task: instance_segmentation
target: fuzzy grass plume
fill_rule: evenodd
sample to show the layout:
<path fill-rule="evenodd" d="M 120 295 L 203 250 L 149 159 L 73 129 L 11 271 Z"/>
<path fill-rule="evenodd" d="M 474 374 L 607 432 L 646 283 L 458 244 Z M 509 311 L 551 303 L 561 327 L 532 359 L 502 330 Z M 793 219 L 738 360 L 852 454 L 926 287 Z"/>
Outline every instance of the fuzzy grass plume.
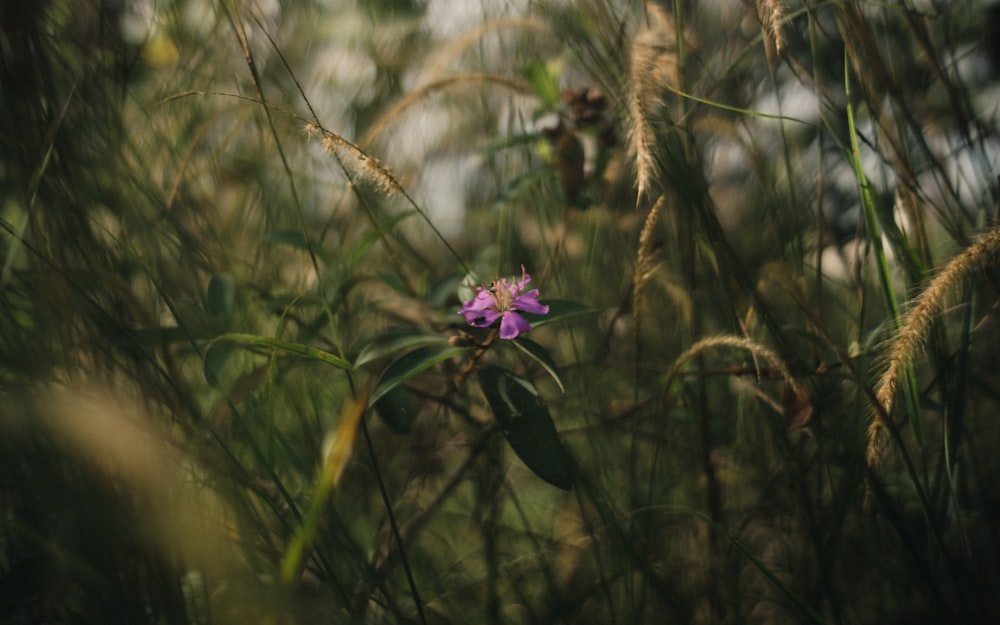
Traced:
<path fill-rule="evenodd" d="M 787 386 L 788 394 L 796 399 L 798 404 L 803 404 L 808 401 L 811 394 L 806 386 L 794 378 L 786 363 L 771 349 L 749 338 L 726 335 L 703 338 L 696 342 L 676 359 L 664 377 L 666 388 L 685 364 L 698 355 L 711 349 L 724 348 L 739 349 L 749 351 L 754 357 L 768 363 Z"/>
<path fill-rule="evenodd" d="M 1000 227 L 989 232 L 951 261 L 932 279 L 924 290 L 916 299 L 912 308 L 904 315 L 898 331 L 888 342 L 885 369 L 875 388 L 876 405 L 868 431 L 868 441 L 866 455 L 868 466 L 874 469 L 879 464 L 885 444 L 895 396 L 900 378 L 920 354 L 934 319 L 940 312 L 948 299 L 967 279 L 973 271 L 991 265 L 1000 249 Z"/>
<path fill-rule="evenodd" d="M 769 46 L 773 46 L 774 50 L 779 53 L 783 51 L 785 43 L 784 41 L 783 24 L 785 17 L 785 9 L 782 0 L 757 0 L 756 5 L 757 12 L 762 26 L 765 41 Z"/>
<path fill-rule="evenodd" d="M 435 80 L 411 91 L 384 112 L 371 126 L 360 141 L 360 145 L 367 148 L 375 142 L 392 122 L 398 120 L 401 113 L 415 104 L 422 101 L 430 94 L 441 90 L 458 86 L 493 84 L 506 88 L 516 93 L 526 95 L 531 93 L 530 86 L 523 81 L 503 75 L 478 72 L 473 72 L 454 75 Z"/>
<path fill-rule="evenodd" d="M 369 184 L 387 195 L 403 194 L 403 190 L 400 184 L 388 169 L 377 159 L 346 139 L 311 122 L 305 126 L 306 135 L 311 137 L 321 135 L 323 148 L 328 152 L 336 156 L 344 168 L 359 180 Z"/>
<path fill-rule="evenodd" d="M 661 196 L 649 211 L 640 234 L 639 247 L 637 254 L 635 271 L 633 279 L 633 306 L 634 326 L 638 341 L 639 324 L 641 319 L 642 288 L 650 275 L 654 256 L 653 251 L 653 233 L 659 221 L 665 200 L 665 196 Z"/>
<path fill-rule="evenodd" d="M 659 120 L 659 110 L 663 104 L 660 94 L 665 87 L 677 92 L 679 84 L 675 36 L 671 18 L 655 4 L 650 4 L 647 9 L 649 22 L 634 38 L 631 45 L 628 106 L 628 148 L 636 167 L 637 202 L 647 195 L 659 172 L 659 164 L 656 152 L 656 131 Z"/>

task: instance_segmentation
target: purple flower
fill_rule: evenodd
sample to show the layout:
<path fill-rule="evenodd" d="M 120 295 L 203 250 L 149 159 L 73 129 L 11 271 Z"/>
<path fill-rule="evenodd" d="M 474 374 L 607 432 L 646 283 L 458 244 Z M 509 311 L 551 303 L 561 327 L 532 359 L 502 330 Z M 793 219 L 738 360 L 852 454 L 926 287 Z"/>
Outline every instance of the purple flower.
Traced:
<path fill-rule="evenodd" d="M 463 309 L 457 313 L 463 315 L 467 323 L 474 327 L 490 327 L 500 318 L 499 338 L 504 339 L 512 339 L 523 333 L 530 331 L 531 326 L 517 311 L 535 314 L 547 314 L 550 308 L 538 302 L 538 289 L 522 292 L 531 279 L 522 265 L 522 278 L 518 281 L 509 281 L 505 278 L 493 282 L 489 288 L 479 287 L 476 295 L 473 299 L 463 303 Z"/>

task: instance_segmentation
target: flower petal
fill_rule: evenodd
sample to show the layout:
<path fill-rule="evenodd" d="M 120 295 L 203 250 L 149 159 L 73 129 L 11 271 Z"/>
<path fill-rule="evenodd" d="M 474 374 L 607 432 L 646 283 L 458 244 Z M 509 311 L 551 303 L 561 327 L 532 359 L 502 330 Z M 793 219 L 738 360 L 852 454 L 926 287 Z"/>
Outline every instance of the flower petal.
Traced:
<path fill-rule="evenodd" d="M 529 323 L 522 317 L 515 312 L 511 311 L 506 311 L 502 316 L 499 335 L 500 339 L 512 339 L 523 333 L 530 331 L 531 327 Z"/>
<path fill-rule="evenodd" d="M 535 289 L 518 296 L 513 300 L 511 307 L 512 309 L 535 314 L 547 314 L 549 310 L 548 305 L 543 305 L 538 302 L 538 290 Z"/>
<path fill-rule="evenodd" d="M 522 264 L 522 275 L 521 279 L 517 281 L 512 285 L 511 290 L 512 294 L 516 296 L 519 292 L 523 290 L 526 285 L 531 281 L 531 277 L 526 271 Z"/>
<path fill-rule="evenodd" d="M 501 314 L 494 310 L 486 310 L 484 311 L 466 311 L 461 313 L 465 319 L 467 324 L 474 327 L 488 327 L 494 324 L 500 315 Z"/>
<path fill-rule="evenodd" d="M 474 327 L 487 327 L 495 323 L 500 314 L 496 309 L 495 301 L 492 296 L 487 290 L 480 288 L 475 298 L 463 303 L 463 308 L 457 313 L 463 316 L 468 324 Z"/>

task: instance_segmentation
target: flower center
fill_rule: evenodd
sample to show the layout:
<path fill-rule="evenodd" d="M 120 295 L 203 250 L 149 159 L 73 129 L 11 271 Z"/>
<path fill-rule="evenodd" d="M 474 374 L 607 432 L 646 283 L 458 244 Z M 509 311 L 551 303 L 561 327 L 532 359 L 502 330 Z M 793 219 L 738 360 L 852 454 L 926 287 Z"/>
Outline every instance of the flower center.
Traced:
<path fill-rule="evenodd" d="M 510 289 L 510 285 L 506 279 L 502 279 L 492 282 L 489 288 L 497 310 L 501 312 L 509 310 L 513 298 Z"/>

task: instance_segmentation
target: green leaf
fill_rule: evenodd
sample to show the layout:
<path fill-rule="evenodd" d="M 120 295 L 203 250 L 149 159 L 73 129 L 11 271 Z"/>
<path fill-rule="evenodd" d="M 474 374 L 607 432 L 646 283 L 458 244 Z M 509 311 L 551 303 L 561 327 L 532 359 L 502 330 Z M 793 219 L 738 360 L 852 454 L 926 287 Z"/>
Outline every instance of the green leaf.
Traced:
<path fill-rule="evenodd" d="M 871 187 L 864 172 L 850 94 L 850 75 L 848 59 L 845 51 L 844 63 L 845 93 L 848 97 L 846 107 L 851 148 L 848 155 L 857 179 L 865 222 L 865 232 L 874 254 L 884 297 L 889 314 L 894 321 L 896 328 L 901 327 L 901 310 L 897 299 L 890 264 L 882 244 L 882 233 L 877 214 L 877 207 Z M 903 388 L 913 434 L 919 446 L 923 447 L 925 443 L 924 416 L 920 408 L 919 391 L 911 368 L 907 366 L 903 373 Z"/>
<path fill-rule="evenodd" d="M 534 327 L 537 327 L 578 317 L 595 314 L 597 310 L 569 300 L 549 299 L 544 300 L 540 300 L 540 303 L 549 306 L 549 312 L 544 315 L 537 315 L 523 312 L 519 313 Z"/>
<path fill-rule="evenodd" d="M 465 352 L 470 348 L 454 347 L 446 344 L 442 345 L 423 346 L 407 353 L 390 363 L 380 378 L 369 400 L 369 406 L 373 406 L 381 398 L 394 389 L 400 386 L 408 380 L 438 363 Z"/>
<path fill-rule="evenodd" d="M 426 295 L 426 301 L 433 309 L 442 308 L 447 305 L 465 278 L 465 275 L 460 273 L 451 273 L 431 284 Z"/>
<path fill-rule="evenodd" d="M 526 196 L 532 191 L 534 187 L 542 182 L 548 177 L 552 175 L 551 171 L 541 168 L 529 172 L 515 178 L 501 190 L 499 196 L 492 202 L 496 206 L 516 202 Z"/>
<path fill-rule="evenodd" d="M 182 327 L 168 326 L 135 330 L 117 335 L 111 339 L 111 344 L 119 348 L 134 344 L 146 348 L 158 347 L 174 342 L 189 341 L 192 335 Z"/>
<path fill-rule="evenodd" d="M 377 275 L 385 284 L 404 297 L 410 297 L 411 295 L 410 290 L 401 277 L 394 273 L 388 272 L 379 272 Z"/>
<path fill-rule="evenodd" d="M 280 314 L 291 308 L 299 308 L 313 307 L 321 305 L 321 301 L 318 297 L 311 295 L 282 294 L 263 299 L 264 306 L 269 310 Z"/>
<path fill-rule="evenodd" d="M 551 356 L 545 348 L 536 342 L 522 336 L 514 339 L 513 342 L 515 346 L 539 363 L 553 379 L 559 387 L 562 392 L 565 393 L 565 388 L 558 374 L 557 366 Z"/>
<path fill-rule="evenodd" d="M 503 134 L 490 140 L 476 151 L 482 154 L 489 155 L 510 148 L 526 146 L 531 146 L 544 140 L 544 135 L 539 132 L 533 132 L 529 133 Z"/>
<path fill-rule="evenodd" d="M 417 211 L 409 210 L 392 215 L 387 219 L 377 224 L 375 228 L 366 232 L 360 239 L 356 245 L 351 249 L 346 262 L 346 267 L 353 267 L 357 265 L 375 242 L 384 237 L 386 233 L 393 231 L 397 225 L 406 219 L 417 214 Z"/>
<path fill-rule="evenodd" d="M 207 292 L 207 304 L 209 313 L 227 318 L 231 317 L 234 307 L 236 286 L 232 277 L 222 274 L 214 274 L 210 281 Z"/>
<path fill-rule="evenodd" d="M 503 427 L 503 432 L 509 445 L 526 466 L 543 480 L 563 490 L 570 490 L 573 480 L 572 466 L 568 455 L 562 444 L 550 415 L 531 383 L 500 367 L 489 366 L 479 369 L 478 381 L 495 416 Z"/>
<path fill-rule="evenodd" d="M 411 431 L 413 416 L 413 411 L 409 395 L 404 387 L 399 386 L 385 393 L 374 405 L 376 413 L 388 427 L 398 434 L 407 434 Z"/>
<path fill-rule="evenodd" d="M 538 60 L 534 60 L 522 69 L 520 73 L 531 85 L 534 92 L 549 110 L 558 106 L 560 98 L 559 79 L 555 72 L 546 64 Z"/>
<path fill-rule="evenodd" d="M 283 341 L 263 336 L 233 333 L 220 336 L 213 340 L 213 344 L 224 341 L 231 342 L 250 347 L 261 347 L 276 349 L 310 359 L 319 361 L 337 368 L 346 369 L 351 367 L 350 363 L 339 356 L 302 344 Z"/>
<path fill-rule="evenodd" d="M 234 346 L 230 344 L 221 344 L 211 343 L 204 353 L 203 373 L 207 382 L 212 386 L 220 389 L 222 385 L 222 376 L 226 365 L 231 356 L 234 351 Z"/>
<path fill-rule="evenodd" d="M 888 201 L 882 199 L 875 203 L 876 216 L 883 229 L 883 233 L 895 251 L 895 255 L 902 263 L 906 269 L 909 277 L 914 283 L 918 283 L 926 277 L 927 268 L 910 239 L 897 223 L 894 214 L 894 198 Z"/>
<path fill-rule="evenodd" d="M 325 262 L 329 260 L 323 249 L 316 240 L 309 239 L 308 241 L 301 231 L 297 230 L 279 230 L 267 233 L 264 238 L 265 242 L 281 245 L 286 245 L 293 248 L 308 252 L 311 248 L 316 257 Z"/>
<path fill-rule="evenodd" d="M 355 361 L 354 366 L 358 368 L 383 357 L 405 349 L 421 345 L 438 344 L 447 342 L 445 338 L 437 334 L 429 333 L 419 328 L 411 327 L 399 327 L 390 329 L 373 337 L 368 341 Z"/>

